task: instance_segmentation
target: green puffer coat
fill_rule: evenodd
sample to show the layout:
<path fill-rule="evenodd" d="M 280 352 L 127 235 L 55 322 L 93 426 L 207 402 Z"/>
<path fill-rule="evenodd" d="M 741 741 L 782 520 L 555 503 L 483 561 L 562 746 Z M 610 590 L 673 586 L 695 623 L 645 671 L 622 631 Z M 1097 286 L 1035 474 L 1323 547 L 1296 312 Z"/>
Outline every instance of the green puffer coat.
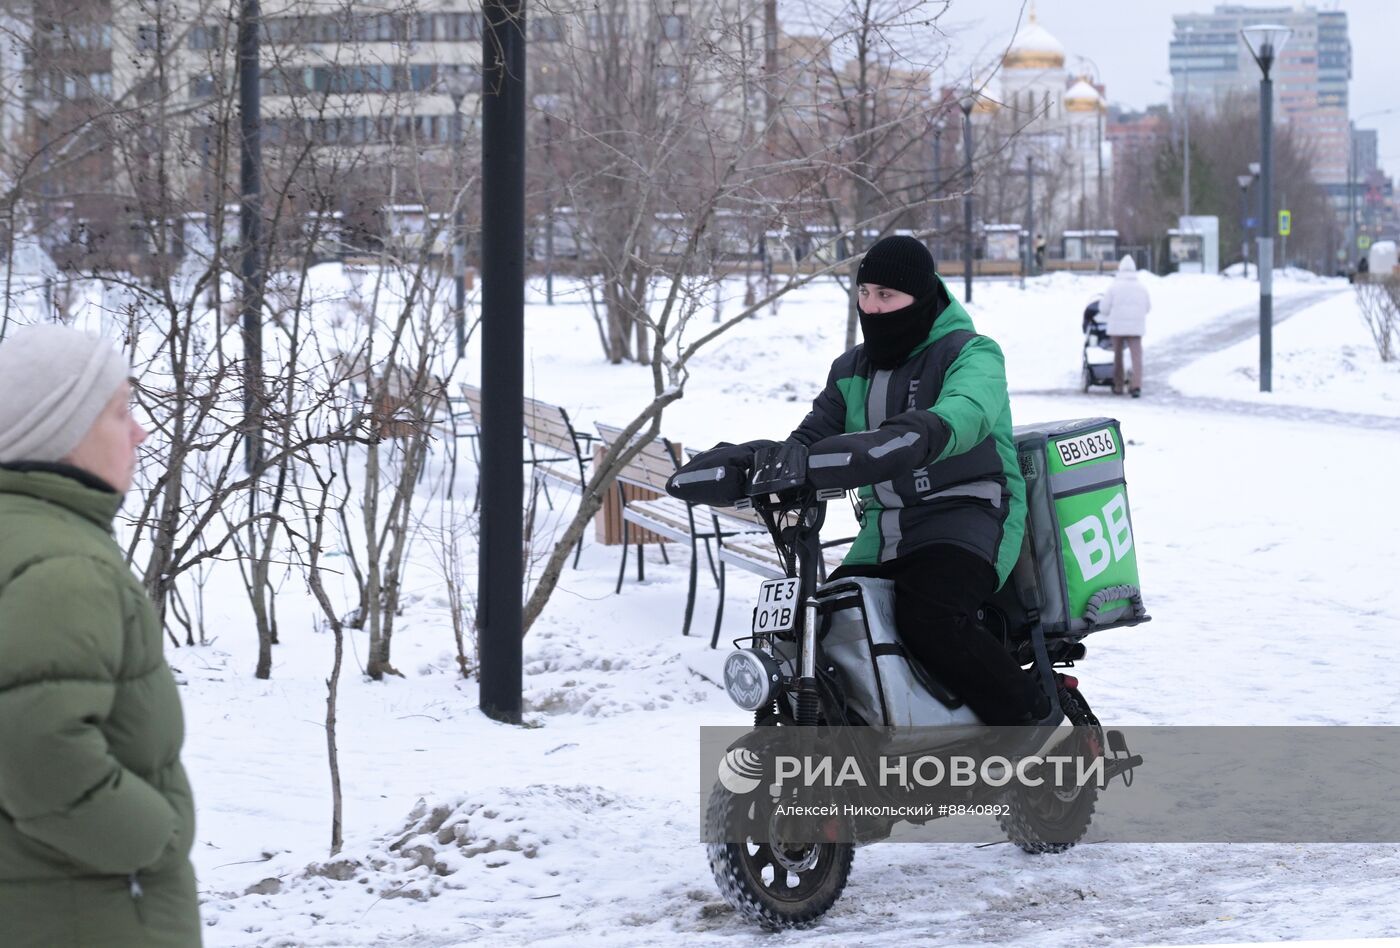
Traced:
<path fill-rule="evenodd" d="M 175 682 L 163 655 L 162 635 L 152 606 L 109 531 L 122 497 L 84 482 L 81 472 L 64 473 L 55 466 L 26 465 L 26 469 L 0 468 L 0 943 L 7 948 L 186 948 L 202 942 L 195 881 L 189 858 L 194 829 L 193 801 L 180 756 L 184 720 Z"/>

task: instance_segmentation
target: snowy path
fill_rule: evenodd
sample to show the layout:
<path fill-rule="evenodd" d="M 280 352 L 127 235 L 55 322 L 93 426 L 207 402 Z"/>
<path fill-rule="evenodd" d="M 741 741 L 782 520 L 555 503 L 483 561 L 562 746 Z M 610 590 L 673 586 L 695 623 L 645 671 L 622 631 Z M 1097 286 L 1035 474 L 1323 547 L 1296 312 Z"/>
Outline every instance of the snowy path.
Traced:
<path fill-rule="evenodd" d="M 1258 302 L 1228 311 L 1194 333 L 1178 334 L 1159 346 L 1145 346 L 1151 386 L 1146 397 L 1154 403 L 1189 410 L 1200 410 L 1332 425 L 1338 424 L 1379 430 L 1400 432 L 1400 418 L 1363 412 L 1342 411 L 1294 404 L 1262 402 L 1186 394 L 1171 386 L 1171 376 L 1198 360 L 1258 336 Z M 1330 289 L 1274 298 L 1274 325 L 1347 291 Z M 1013 396 L 1064 396 L 1062 389 L 1013 389 Z"/>
<path fill-rule="evenodd" d="M 1193 333 L 1180 335 L 1167 342 L 1154 354 L 1152 372 L 1158 378 L 1167 377 L 1199 358 L 1251 338 L 1257 338 L 1259 331 L 1259 309 L 1257 301 L 1222 314 L 1207 325 Z M 1329 289 L 1274 299 L 1273 321 L 1276 325 L 1322 301 L 1344 291 Z"/>
<path fill-rule="evenodd" d="M 1177 338 L 1163 347 L 1153 358 L 1151 370 L 1157 378 L 1169 380 L 1173 374 L 1200 359 L 1249 339 L 1257 339 L 1259 334 L 1258 306 L 1257 304 L 1230 311 L 1194 337 Z M 1400 432 L 1400 418 L 1373 414 L 1285 404 L 1267 404 L 1229 399 L 1194 396 L 1180 392 L 1169 384 L 1161 398 L 1187 407 L 1325 424 L 1341 424 Z M 1350 293 L 1349 289 L 1341 291 L 1327 290 L 1274 300 L 1274 321 L 1275 325 L 1341 293 Z"/>

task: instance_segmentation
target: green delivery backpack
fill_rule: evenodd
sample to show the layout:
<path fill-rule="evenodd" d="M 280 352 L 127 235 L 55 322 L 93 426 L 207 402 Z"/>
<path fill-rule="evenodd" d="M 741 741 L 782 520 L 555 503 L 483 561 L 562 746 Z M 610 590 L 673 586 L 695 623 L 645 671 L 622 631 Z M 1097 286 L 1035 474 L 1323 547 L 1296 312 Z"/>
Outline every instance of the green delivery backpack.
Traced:
<path fill-rule="evenodd" d="M 1104 627 L 1134 625 L 1148 620 L 1141 595 L 1135 540 L 1124 476 L 1124 446 L 1117 419 L 1092 418 L 1018 426 L 1013 431 L 1020 468 L 1026 483 L 1027 521 L 1022 551 L 1011 575 L 994 604 L 1006 614 L 1012 632 L 1025 631 L 1038 622 L 1048 638 L 1075 640 Z"/>

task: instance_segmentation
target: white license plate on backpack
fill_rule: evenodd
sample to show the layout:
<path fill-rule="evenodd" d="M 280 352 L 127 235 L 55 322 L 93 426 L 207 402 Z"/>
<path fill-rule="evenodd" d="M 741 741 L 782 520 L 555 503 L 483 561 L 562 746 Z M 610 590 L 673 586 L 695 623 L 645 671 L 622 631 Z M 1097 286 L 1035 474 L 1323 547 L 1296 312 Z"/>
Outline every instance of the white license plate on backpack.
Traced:
<path fill-rule="evenodd" d="M 785 578 L 764 581 L 761 585 L 758 601 L 754 611 L 753 630 L 755 634 L 768 634 L 791 631 L 796 627 L 799 595 L 799 578 Z"/>
<path fill-rule="evenodd" d="M 1111 427 L 1055 442 L 1054 447 L 1059 454 L 1062 464 L 1067 467 L 1115 454 L 1118 450 Z"/>

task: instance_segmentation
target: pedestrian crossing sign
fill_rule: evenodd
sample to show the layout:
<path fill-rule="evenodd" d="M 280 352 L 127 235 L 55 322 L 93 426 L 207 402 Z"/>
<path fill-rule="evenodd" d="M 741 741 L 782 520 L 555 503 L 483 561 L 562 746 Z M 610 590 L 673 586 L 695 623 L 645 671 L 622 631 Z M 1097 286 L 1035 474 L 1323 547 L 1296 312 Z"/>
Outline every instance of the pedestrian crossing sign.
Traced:
<path fill-rule="evenodd" d="M 1289 236 L 1291 231 L 1291 211 L 1284 209 L 1279 211 L 1278 216 L 1278 227 L 1279 235 L 1285 237 Z"/>

